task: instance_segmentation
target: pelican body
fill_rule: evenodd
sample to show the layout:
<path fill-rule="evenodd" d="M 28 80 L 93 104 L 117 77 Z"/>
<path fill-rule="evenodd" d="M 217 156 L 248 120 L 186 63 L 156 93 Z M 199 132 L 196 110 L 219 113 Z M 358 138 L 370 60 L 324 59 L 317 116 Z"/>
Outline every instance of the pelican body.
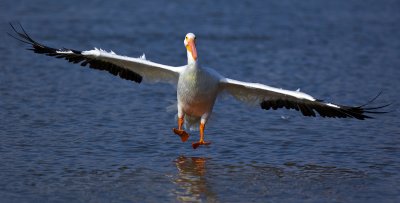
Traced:
<path fill-rule="evenodd" d="M 219 86 L 219 78 L 209 72 L 205 69 L 198 67 L 197 64 L 192 64 L 185 69 L 180 76 L 178 82 L 177 89 L 178 111 L 178 115 L 188 114 L 192 116 L 203 117 L 201 118 L 206 119 L 211 112 L 216 99 L 218 94 Z"/>
<path fill-rule="evenodd" d="M 17 35 L 8 34 L 12 37 L 31 46 L 30 50 L 37 53 L 64 59 L 72 63 L 80 63 L 81 67 L 89 65 L 90 68 L 107 71 L 116 76 L 139 83 L 143 81 L 148 82 L 161 82 L 175 84 L 177 89 L 178 128 L 173 128 L 173 132 L 179 136 L 184 143 L 188 140 L 189 135 L 184 129 L 185 117 L 189 117 L 199 121 L 200 141 L 191 143 L 194 149 L 202 145 L 208 145 L 211 143 L 204 140 L 204 134 L 205 126 L 212 112 L 216 99 L 221 92 L 226 92 L 240 101 L 252 104 L 257 104 L 263 109 L 267 110 L 271 109 L 275 110 L 279 108 L 294 109 L 301 112 L 305 116 L 311 116 L 315 117 L 318 114 L 323 117 L 340 118 L 353 118 L 361 120 L 373 118 L 366 114 L 386 113 L 376 110 L 388 106 L 368 107 L 367 105 L 373 101 L 361 106 L 347 106 L 324 102 L 298 90 L 294 91 L 277 88 L 257 83 L 244 82 L 227 78 L 224 77 L 212 69 L 202 67 L 198 61 L 198 56 L 196 48 L 196 37 L 193 33 L 189 33 L 185 36 L 184 43 L 187 53 L 187 65 L 176 67 L 156 63 L 146 60 L 144 56 L 137 58 L 118 55 L 113 52 L 107 52 L 101 49 L 95 49 L 87 51 L 80 51 L 66 48 L 58 49 L 52 48 L 39 43 L 32 39 L 20 25 L 21 32 L 17 30 L 11 23 L 10 25 Z"/>

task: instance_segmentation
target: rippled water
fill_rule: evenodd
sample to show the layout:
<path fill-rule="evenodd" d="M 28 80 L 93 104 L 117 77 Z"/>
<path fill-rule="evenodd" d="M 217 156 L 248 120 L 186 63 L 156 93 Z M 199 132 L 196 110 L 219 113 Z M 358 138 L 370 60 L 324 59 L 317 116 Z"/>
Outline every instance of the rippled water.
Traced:
<path fill-rule="evenodd" d="M 400 39 L 400 2 L 395 0 L 373 1 L 243 1 L 239 2 L 171 1 L 122 2 L 34 1 L 19 2 L 4 0 L 0 2 L 0 97 L 0 197 L 2 202 L 180 202 L 250 202 L 296 202 L 300 201 L 323 202 L 400 202 L 400 123 L 396 106 L 400 97 Z M 11 31 L 7 23 L 20 21 L 32 36 L 40 41 L 56 47 L 67 47 L 84 50 L 96 47 L 114 51 L 119 54 L 137 56 L 145 52 L 148 59 L 169 65 L 182 65 L 187 61 L 182 39 L 188 31 L 196 33 L 198 40 L 198 52 L 202 65 L 215 68 L 221 73 L 232 78 L 263 83 L 290 89 L 298 88 L 319 98 L 338 103 L 359 105 L 364 103 L 383 90 L 383 95 L 376 101 L 376 105 L 393 102 L 389 113 L 368 121 L 305 118 L 295 111 L 266 111 L 241 104 L 228 98 L 219 100 L 212 120 L 206 129 L 206 139 L 213 142 L 211 146 L 193 150 L 190 143 L 182 143 L 170 130 L 176 126 L 175 112 L 167 111 L 167 107 L 175 104 L 175 87 L 156 84 L 137 84 L 117 78 L 104 72 L 89 69 L 25 51 L 26 46 L 8 37 L 5 33 Z M 192 132 L 190 142 L 198 140 L 198 132 Z"/>

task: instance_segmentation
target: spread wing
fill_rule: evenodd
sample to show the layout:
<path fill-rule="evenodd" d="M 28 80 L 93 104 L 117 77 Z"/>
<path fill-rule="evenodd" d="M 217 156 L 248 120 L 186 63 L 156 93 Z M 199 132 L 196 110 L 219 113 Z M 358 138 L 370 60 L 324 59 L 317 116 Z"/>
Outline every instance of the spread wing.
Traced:
<path fill-rule="evenodd" d="M 144 57 L 136 58 L 118 55 L 113 52 L 107 52 L 103 50 L 95 48 L 95 49 L 87 51 L 81 51 L 65 48 L 58 49 L 49 47 L 39 43 L 32 39 L 25 31 L 21 25 L 20 27 L 23 32 L 18 32 L 12 24 L 10 24 L 17 36 L 9 34 L 12 37 L 20 41 L 30 45 L 33 47 L 28 49 L 38 54 L 43 54 L 45 55 L 64 59 L 72 63 L 80 63 L 81 66 L 88 66 L 93 69 L 104 70 L 116 76 L 139 83 L 143 81 L 156 82 L 164 82 L 176 84 L 178 80 L 180 72 L 183 70 L 184 66 L 180 67 L 173 67 L 152 62 L 145 59 Z"/>
<path fill-rule="evenodd" d="M 299 91 L 293 91 L 276 88 L 261 84 L 243 82 L 227 78 L 223 78 L 220 82 L 221 87 L 223 91 L 226 91 L 237 99 L 244 102 L 252 104 L 257 103 L 262 107 L 260 108 L 267 110 L 271 109 L 275 110 L 279 108 L 294 109 L 301 112 L 305 116 L 310 116 L 315 117 L 317 112 L 321 117 L 344 118 L 354 118 L 362 120 L 372 117 L 366 114 L 387 113 L 375 110 L 386 107 L 387 105 L 376 107 L 367 107 L 366 105 L 358 106 L 348 106 L 329 103 L 324 102 L 321 100 L 316 99 L 309 95 Z"/>

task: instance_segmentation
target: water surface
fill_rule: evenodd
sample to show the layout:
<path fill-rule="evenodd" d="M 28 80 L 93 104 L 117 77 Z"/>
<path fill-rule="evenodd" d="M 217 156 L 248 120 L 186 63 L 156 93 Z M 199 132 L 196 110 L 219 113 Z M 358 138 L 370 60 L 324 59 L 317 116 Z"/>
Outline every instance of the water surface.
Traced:
<path fill-rule="evenodd" d="M 400 2 L 392 0 L 374 1 L 252 1 L 230 2 L 163 1 L 129 2 L 33 1 L 19 2 L 4 0 L 0 2 L 0 92 L 0 196 L 2 202 L 248 202 L 378 202 L 398 202 L 400 198 L 400 124 L 396 108 L 400 87 L 400 39 Z M 215 108 L 212 121 L 207 126 L 206 139 L 213 142 L 211 146 L 193 150 L 190 143 L 198 139 L 198 133 L 193 131 L 189 143 L 182 143 L 171 130 L 176 124 L 174 111 L 167 111 L 167 107 L 175 104 L 175 87 L 161 84 L 138 84 L 117 78 L 107 73 L 77 66 L 58 59 L 37 55 L 24 50 L 25 45 L 8 37 L 5 33 L 11 31 L 7 23 L 20 21 L 34 38 L 52 46 L 86 50 L 95 47 L 112 50 L 121 55 L 139 56 L 145 53 L 148 59 L 161 63 L 178 66 L 187 62 L 183 40 L 186 33 L 193 32 L 197 34 L 199 58 L 203 66 L 212 67 L 230 78 L 256 82 L 294 90 L 298 88 L 316 97 L 337 103 L 361 105 L 383 90 L 382 96 L 374 104 L 394 103 L 389 109 L 391 113 L 379 116 L 375 119 L 363 121 L 344 119 L 305 118 L 295 111 L 264 111 L 255 107 L 250 107 L 228 98 L 219 100 Z"/>

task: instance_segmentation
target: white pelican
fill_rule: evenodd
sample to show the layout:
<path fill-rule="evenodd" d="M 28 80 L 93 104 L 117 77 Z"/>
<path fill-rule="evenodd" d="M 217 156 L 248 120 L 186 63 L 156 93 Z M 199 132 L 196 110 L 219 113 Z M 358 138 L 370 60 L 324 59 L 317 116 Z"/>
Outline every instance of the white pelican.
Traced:
<path fill-rule="evenodd" d="M 359 106 L 347 106 L 324 102 L 300 91 L 293 91 L 271 87 L 266 85 L 255 83 L 251 83 L 225 78 L 214 70 L 200 66 L 198 55 L 196 48 L 196 36 L 192 33 L 188 33 L 185 37 L 184 42 L 187 52 L 187 64 L 179 67 L 174 67 L 155 63 L 145 59 L 144 57 L 136 58 L 118 55 L 113 52 L 107 52 L 101 49 L 95 49 L 87 51 L 80 51 L 66 48 L 56 49 L 41 44 L 33 40 L 20 25 L 22 32 L 18 32 L 11 23 L 10 25 L 18 36 L 8 34 L 12 37 L 32 46 L 31 50 L 36 53 L 61 58 L 73 63 L 80 63 L 81 66 L 89 65 L 90 68 L 109 71 L 108 72 L 119 77 L 139 83 L 143 81 L 151 81 L 172 83 L 177 85 L 178 128 L 173 128 L 173 132 L 179 136 L 183 142 L 187 141 L 189 134 L 184 130 L 183 125 L 185 121 L 185 116 L 197 119 L 199 121 L 200 138 L 198 142 L 191 143 L 194 150 L 201 145 L 207 145 L 211 143 L 204 140 L 204 132 L 205 126 L 212 112 L 213 107 L 217 97 L 221 92 L 227 92 L 240 101 L 259 104 L 261 108 L 266 110 L 279 108 L 294 109 L 301 112 L 305 116 L 311 116 L 315 117 L 317 112 L 322 117 L 365 119 L 371 118 L 367 113 L 386 113 L 375 110 L 388 106 L 387 105 L 376 107 L 366 107 L 367 104 Z"/>

